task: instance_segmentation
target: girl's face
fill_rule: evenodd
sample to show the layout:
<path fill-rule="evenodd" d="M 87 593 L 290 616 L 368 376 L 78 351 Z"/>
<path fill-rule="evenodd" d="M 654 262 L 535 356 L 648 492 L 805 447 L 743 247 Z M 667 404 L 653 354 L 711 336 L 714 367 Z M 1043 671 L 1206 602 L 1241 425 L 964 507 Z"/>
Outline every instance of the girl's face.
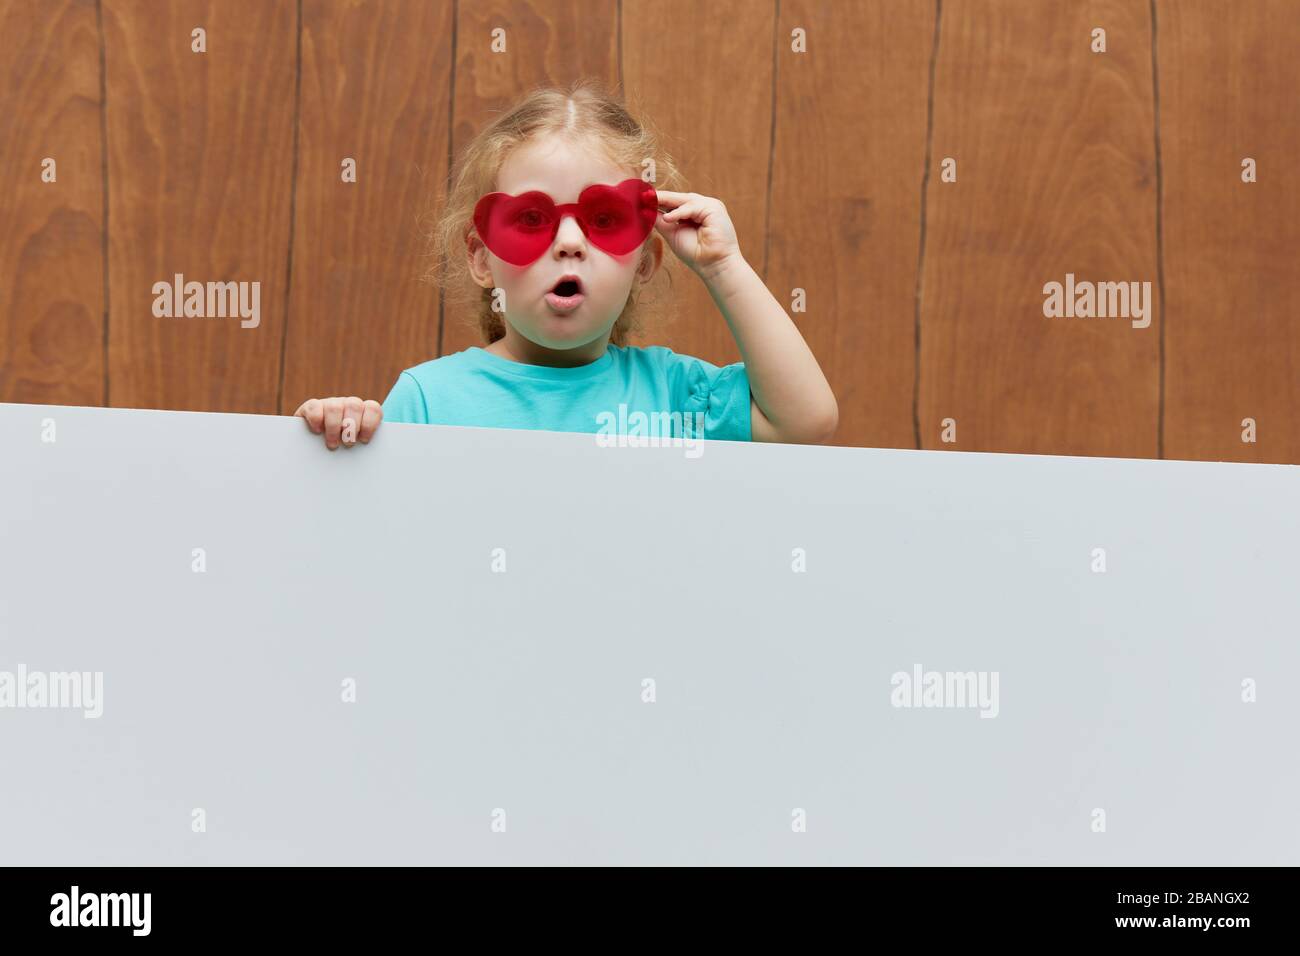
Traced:
<path fill-rule="evenodd" d="M 595 359 L 607 344 L 610 332 L 626 304 L 634 282 L 649 280 L 659 265 L 663 247 L 652 232 L 640 246 L 625 255 L 613 255 L 591 244 L 576 220 L 566 214 L 549 249 L 539 258 L 524 266 L 513 265 L 495 256 L 472 230 L 469 244 L 470 270 L 481 287 L 503 290 L 508 337 L 510 328 L 542 350 L 569 351 L 591 345 L 589 358 Z M 557 205 L 576 202 L 583 189 L 594 184 L 616 185 L 637 175 L 611 162 L 598 148 L 586 143 L 572 143 L 562 137 L 548 136 L 524 144 L 509 154 L 497 177 L 496 191 L 514 196 L 537 189 L 549 195 Z M 578 277 L 582 294 L 564 302 L 552 292 L 565 276 Z"/>

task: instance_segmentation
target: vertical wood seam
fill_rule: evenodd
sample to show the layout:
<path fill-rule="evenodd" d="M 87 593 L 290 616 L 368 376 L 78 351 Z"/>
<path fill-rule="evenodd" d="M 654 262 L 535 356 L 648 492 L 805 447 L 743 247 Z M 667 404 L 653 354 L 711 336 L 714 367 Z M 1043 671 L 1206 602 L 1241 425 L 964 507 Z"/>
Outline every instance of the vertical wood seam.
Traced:
<path fill-rule="evenodd" d="M 765 199 L 763 259 L 761 278 L 767 284 L 770 256 L 772 191 L 775 155 L 778 85 L 781 0 L 774 0 L 774 13 L 772 61 L 770 102 L 769 149 Z"/>
<path fill-rule="evenodd" d="M 1159 76 L 1157 53 L 1157 29 L 1158 25 L 1156 0 L 1149 0 L 1151 24 L 1151 53 L 1153 96 L 1155 169 L 1156 183 L 1155 222 L 1157 265 L 1157 286 L 1159 299 L 1158 376 L 1157 458 L 1164 459 L 1166 368 L 1166 309 L 1163 230 L 1163 179 L 1160 124 Z"/>
<path fill-rule="evenodd" d="M 939 48 L 943 0 L 936 0 L 934 26 L 928 78 L 926 140 L 923 172 L 921 184 L 918 263 L 914 299 L 914 370 L 912 412 L 915 447 L 921 450 L 922 444 L 919 411 L 921 364 L 921 346 L 922 292 L 927 232 L 927 198 L 932 152 L 935 84 L 936 67 Z"/>
<path fill-rule="evenodd" d="M 109 164 L 107 134 L 107 101 L 106 46 L 103 24 L 102 0 L 96 0 L 96 16 L 99 45 L 100 93 L 101 177 L 102 201 L 101 245 L 103 302 L 102 307 L 102 359 L 103 367 L 102 400 L 103 407 L 110 407 L 109 322 L 110 318 L 109 227 Z"/>
<path fill-rule="evenodd" d="M 442 191 L 444 196 L 449 196 L 452 181 L 454 154 L 455 84 L 457 71 L 458 41 L 459 0 L 453 0 L 451 16 L 452 20 L 450 62 L 449 67 L 447 141 L 447 164 Z M 445 319 L 445 274 L 440 271 L 437 275 L 439 301 L 438 310 L 438 324 L 435 357 L 443 356 Z M 446 211 L 439 209 L 437 195 L 434 199 L 435 214 L 440 214 Z M 435 239 L 439 233 L 435 232 Z M 435 231 L 437 226 L 435 219 Z"/>
<path fill-rule="evenodd" d="M 296 222 L 296 193 L 299 159 L 299 130 L 301 118 L 302 28 L 302 0 L 297 0 L 295 85 L 293 119 L 293 141 L 291 167 L 290 206 L 281 338 L 275 415 L 283 415 L 282 409 L 292 285 L 293 257 Z"/>

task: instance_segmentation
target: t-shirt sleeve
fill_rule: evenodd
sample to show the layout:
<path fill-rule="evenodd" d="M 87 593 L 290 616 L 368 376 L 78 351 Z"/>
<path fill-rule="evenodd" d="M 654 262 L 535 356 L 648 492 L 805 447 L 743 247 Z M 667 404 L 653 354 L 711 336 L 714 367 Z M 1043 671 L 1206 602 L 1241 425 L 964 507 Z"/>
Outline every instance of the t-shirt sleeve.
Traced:
<path fill-rule="evenodd" d="M 417 380 L 408 371 L 402 371 L 383 404 L 383 420 L 388 422 L 428 424 L 428 416 L 427 407 L 423 391 Z"/>
<path fill-rule="evenodd" d="M 684 413 L 703 413 L 704 430 L 703 437 L 707 439 L 752 441 L 751 396 L 749 379 L 744 363 L 739 362 L 720 367 L 698 358 L 674 354 L 673 358 L 681 364 L 676 379 L 684 394 L 680 398 Z"/>

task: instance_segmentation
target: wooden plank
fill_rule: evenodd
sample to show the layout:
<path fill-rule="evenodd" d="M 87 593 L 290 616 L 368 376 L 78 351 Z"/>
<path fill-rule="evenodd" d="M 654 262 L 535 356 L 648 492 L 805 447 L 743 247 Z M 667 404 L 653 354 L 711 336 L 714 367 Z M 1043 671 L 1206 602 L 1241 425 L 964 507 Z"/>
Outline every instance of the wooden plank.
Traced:
<path fill-rule="evenodd" d="M 401 370 L 435 356 L 439 318 L 439 290 L 417 280 L 427 265 L 420 218 L 430 194 L 446 179 L 450 69 L 452 50 L 452 3 L 411 0 L 388 0 L 379 4 L 357 0 L 306 0 L 303 6 L 301 92 L 291 299 L 281 411 L 290 415 L 305 398 L 353 394 L 382 401 Z M 356 161 L 356 182 L 343 182 L 344 158 Z"/>
<path fill-rule="evenodd" d="M 22 0 L 0 0 L 0 178 L 0 310 L 0 402 L 101 405 L 104 399 L 103 156 L 100 116 L 100 41 L 94 2 L 85 1 L 36 4 Z M 42 181 L 43 161 L 54 159 L 53 182 Z"/>
<path fill-rule="evenodd" d="M 936 71 L 922 284 L 918 421 L 923 448 L 1134 457 L 1156 457 L 1159 407 L 1159 335 L 1154 118 L 1150 23 L 1147 4 L 1114 0 L 1077 5 L 1035 0 L 1015 3 L 944 3 Z M 1090 282 L 1150 282 L 1150 327 L 1136 328 L 1123 318 L 1046 318 L 1044 285 L 1065 280 L 1068 273 Z M 1089 47 L 1094 26 L 1107 30 L 1108 53 L 1093 53 Z M 957 183 L 940 182 L 940 163 L 948 156 L 957 160 Z M 956 420 L 956 444 L 941 442 L 941 421 Z"/>
<path fill-rule="evenodd" d="M 457 155 L 475 134 L 511 106 L 527 90 L 536 86 L 566 86 L 583 77 L 595 76 L 614 88 L 618 79 L 618 6 L 605 0 L 477 0 L 458 4 L 456 72 L 453 108 L 453 147 Z M 441 354 L 447 355 L 475 345 L 484 345 L 474 316 L 455 314 L 448 308 L 443 314 Z M 492 31 L 498 28 L 506 30 L 506 53 L 492 53 Z"/>
<path fill-rule="evenodd" d="M 115 406 L 274 413 L 279 372 L 291 201 L 297 26 L 294 0 L 179 0 L 166 4 L 104 0 L 103 19 L 107 56 L 107 117 L 110 190 L 110 401 Z M 239 318 L 155 318 L 153 284 L 172 281 L 176 273 L 194 282 L 259 282 L 261 319 L 256 328 L 244 328 Z M 206 29 L 207 53 L 191 52 L 191 30 Z"/>
<path fill-rule="evenodd" d="M 1300 463 L 1300 272 L 1295 261 L 1300 244 L 1300 196 L 1296 193 L 1291 165 L 1300 148 L 1300 130 L 1295 117 L 1296 92 L 1300 87 L 1300 23 L 1293 0 L 1264 0 L 1231 6 L 1200 0 L 1158 4 L 1157 27 L 1164 204 L 1164 253 L 1167 303 L 1165 421 L 1165 453 L 1171 458 Z M 1242 182 L 1242 161 L 1248 156 L 1257 162 L 1257 182 Z M 1256 420 L 1256 442 L 1242 442 L 1243 420 Z"/>
<path fill-rule="evenodd" d="M 841 416 L 835 444 L 882 447 L 914 447 L 912 402 L 915 377 L 915 301 L 920 225 L 920 175 L 925 161 L 927 96 L 935 14 L 934 0 L 856 0 L 842 4 L 796 0 L 781 3 L 777 41 L 777 95 L 767 283 L 798 325 L 835 391 Z M 793 30 L 804 29 L 808 53 L 791 51 Z M 805 291 L 807 312 L 792 311 L 794 289 Z"/>
<path fill-rule="evenodd" d="M 688 0 L 624 0 L 622 29 L 623 75 L 627 89 L 665 135 L 665 145 L 679 165 L 690 191 L 718 198 L 726 204 L 737 231 L 742 253 L 760 274 L 763 269 L 773 105 L 773 50 L 775 3 L 729 0 L 702 4 Z M 665 261 L 674 260 L 673 294 L 677 310 L 657 326 L 651 325 L 640 342 L 658 344 L 720 364 L 741 360 L 729 328 L 701 281 L 665 250 Z"/>

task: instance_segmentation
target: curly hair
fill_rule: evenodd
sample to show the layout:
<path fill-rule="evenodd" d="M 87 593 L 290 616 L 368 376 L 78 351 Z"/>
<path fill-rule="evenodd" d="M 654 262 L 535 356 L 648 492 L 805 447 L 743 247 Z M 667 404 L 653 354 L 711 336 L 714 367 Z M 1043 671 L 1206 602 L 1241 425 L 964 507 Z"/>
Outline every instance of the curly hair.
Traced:
<path fill-rule="evenodd" d="M 497 175 L 510 152 L 538 135 L 561 134 L 598 143 L 614 163 L 640 175 L 648 167 L 654 172 L 650 180 L 658 188 L 685 192 L 685 181 L 651 124 L 633 117 L 620 98 L 594 79 L 579 80 L 566 89 L 536 87 L 469 141 L 449 175 L 449 188 L 433 228 L 427 233 L 433 265 L 422 278 L 439 286 L 453 309 L 478 329 L 486 345 L 505 336 L 504 319 L 492 309 L 492 290 L 479 287 L 470 274 L 465 242 L 473 229 L 473 210 L 480 196 L 496 190 Z M 630 335 L 646 330 L 646 316 L 663 310 L 672 300 L 662 286 L 672 287 L 673 257 L 667 255 L 654 279 L 636 284 L 612 330 L 611 342 L 626 347 Z M 647 243 L 642 257 L 654 254 Z M 664 241 L 652 232 L 651 242 Z"/>

